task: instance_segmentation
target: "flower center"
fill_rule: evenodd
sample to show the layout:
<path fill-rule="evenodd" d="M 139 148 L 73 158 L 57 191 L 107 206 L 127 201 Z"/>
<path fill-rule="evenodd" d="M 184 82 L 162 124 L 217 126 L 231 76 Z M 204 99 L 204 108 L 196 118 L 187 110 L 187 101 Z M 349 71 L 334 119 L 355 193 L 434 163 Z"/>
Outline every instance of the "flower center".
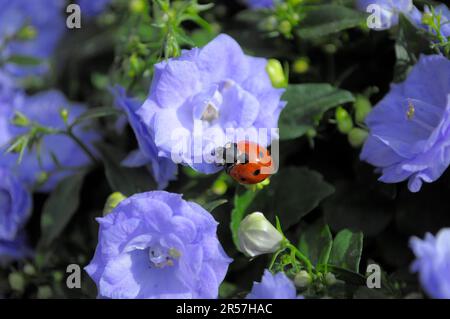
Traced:
<path fill-rule="evenodd" d="M 181 255 L 179 251 L 174 248 L 169 249 L 168 251 L 165 249 L 159 246 L 151 246 L 153 247 L 149 247 L 148 252 L 150 263 L 157 268 L 163 268 L 167 266 L 172 266 L 174 265 L 174 261 L 178 259 Z"/>
<path fill-rule="evenodd" d="M 206 121 L 210 123 L 217 119 L 219 116 L 219 111 L 217 107 L 211 102 L 207 104 L 207 106 L 201 117 L 202 122 L 203 121 Z"/>

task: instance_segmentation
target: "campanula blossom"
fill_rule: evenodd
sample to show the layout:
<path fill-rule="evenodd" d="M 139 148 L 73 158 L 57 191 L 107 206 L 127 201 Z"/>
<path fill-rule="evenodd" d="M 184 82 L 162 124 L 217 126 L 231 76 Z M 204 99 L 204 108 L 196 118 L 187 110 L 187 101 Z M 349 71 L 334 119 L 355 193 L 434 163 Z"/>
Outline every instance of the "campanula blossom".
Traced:
<path fill-rule="evenodd" d="M 159 189 L 163 189 L 168 186 L 168 182 L 175 179 L 177 172 L 177 166 L 171 159 L 164 157 L 158 156 L 158 150 L 154 142 L 153 132 L 146 126 L 136 112 L 143 103 L 138 100 L 133 98 L 127 97 L 124 89 L 120 87 L 116 87 L 113 91 L 115 97 L 116 105 L 125 112 L 129 123 L 133 130 L 138 141 L 139 149 L 131 152 L 127 158 L 123 161 L 123 165 L 130 167 L 134 167 L 147 166 L 151 172 L 157 183 Z"/>
<path fill-rule="evenodd" d="M 40 64 L 27 66 L 7 63 L 4 67 L 8 72 L 16 76 L 25 76 L 31 74 L 41 74 L 47 71 L 49 66 L 46 60 L 51 57 L 61 37 L 65 32 L 66 29 L 64 16 L 65 0 L 16 0 L 12 1 L 6 0 L 0 0 L 0 45 L 5 48 L 0 54 L 1 59 L 7 59 L 13 56 L 27 56 L 43 60 Z M 27 27 L 29 36 L 24 38 L 19 37 Z"/>
<path fill-rule="evenodd" d="M 247 295 L 246 299 L 302 299 L 302 296 L 297 297 L 296 293 L 296 289 L 294 284 L 283 272 L 279 272 L 273 275 L 269 270 L 265 270 L 262 278 L 261 282 L 254 282 L 251 292 Z"/>
<path fill-rule="evenodd" d="M 420 22 L 421 14 L 419 10 L 415 7 L 412 0 L 357 0 L 356 5 L 360 11 L 367 12 L 375 17 L 379 18 L 379 25 L 373 26 L 369 26 L 375 30 L 384 30 L 389 29 L 394 26 L 398 24 L 399 20 L 399 15 L 403 14 L 410 18 L 412 22 L 416 23 Z"/>
<path fill-rule="evenodd" d="M 159 155 L 189 166 L 203 173 L 214 173 L 221 169 L 215 160 L 215 150 L 229 142 L 236 142 L 237 139 L 253 141 L 265 146 L 278 137 L 277 131 L 272 134 L 273 129 L 277 129 L 279 115 L 286 103 L 279 101 L 284 89 L 274 89 L 266 70 L 267 60 L 245 55 L 237 42 L 225 34 L 221 34 L 203 48 L 184 51 L 180 57 L 161 62 L 155 65 L 155 73 L 148 98 L 136 112 L 153 137 Z"/>
<path fill-rule="evenodd" d="M 197 204 L 183 200 L 181 195 L 162 191 L 154 191 L 134 195 L 122 201 L 107 216 L 97 219 L 100 225 L 98 244 L 93 259 L 85 269 L 97 286 L 99 298 L 129 299 L 164 298 L 217 298 L 219 285 L 223 280 L 231 260 L 224 251 L 217 238 L 217 223 L 207 211 Z"/>
<path fill-rule="evenodd" d="M 449 150 L 450 142 L 450 61 L 441 55 L 432 55 L 430 56 L 421 56 L 418 62 L 413 68 L 405 81 L 401 83 L 392 85 L 389 93 L 378 103 L 367 117 L 366 122 L 370 132 L 360 155 L 361 159 L 375 166 L 382 175 L 379 180 L 386 183 L 395 183 L 408 180 L 408 187 L 411 192 L 418 192 L 424 182 L 429 183 L 438 179 L 447 168 L 450 163 L 450 154 Z"/>
<path fill-rule="evenodd" d="M 66 126 L 60 113 L 63 108 L 68 111 L 68 124 L 72 123 L 75 118 L 86 111 L 86 106 L 69 102 L 61 92 L 54 90 L 48 90 L 29 97 L 19 91 L 14 94 L 7 100 L 0 99 L 0 165 L 9 167 L 25 184 L 32 187 L 44 174 L 48 179 L 40 186 L 39 190 L 45 192 L 52 190 L 61 179 L 74 173 L 81 167 L 90 163 L 90 159 L 76 143 L 70 137 L 60 134 L 53 134 L 44 136 L 38 151 L 35 146 L 32 151 L 26 150 L 21 162 L 18 163 L 19 153 L 6 153 L 10 143 L 23 134 L 29 132 L 29 128 L 16 126 L 13 122 L 18 111 L 30 121 L 55 130 L 64 130 Z M 99 138 L 97 134 L 83 126 L 77 126 L 74 130 L 74 134 L 92 149 L 92 143 Z"/>
<path fill-rule="evenodd" d="M 411 267 L 412 272 L 418 272 L 421 284 L 424 289 L 430 297 L 440 299 L 450 299 L 450 228 L 446 228 L 439 231 L 435 237 L 429 233 L 426 234 L 424 239 L 413 237 L 410 241 L 410 245 L 416 257 L 416 258 Z"/>

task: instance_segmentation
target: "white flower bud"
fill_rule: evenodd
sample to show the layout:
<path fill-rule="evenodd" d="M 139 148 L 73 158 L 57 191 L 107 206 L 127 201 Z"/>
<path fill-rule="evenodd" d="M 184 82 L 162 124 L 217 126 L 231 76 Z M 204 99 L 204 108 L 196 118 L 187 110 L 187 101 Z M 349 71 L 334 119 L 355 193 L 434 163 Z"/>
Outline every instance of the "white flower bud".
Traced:
<path fill-rule="evenodd" d="M 306 271 L 303 270 L 296 274 L 296 275 L 294 279 L 294 282 L 297 288 L 303 288 L 308 286 L 311 284 L 312 280 L 311 276 L 309 275 L 307 271 Z"/>
<path fill-rule="evenodd" d="M 276 252 L 280 247 L 283 237 L 280 233 L 265 217 L 261 212 L 255 212 L 248 215 L 241 221 L 238 232 L 240 250 L 246 255 L 250 257 L 254 257 L 263 254 Z"/>

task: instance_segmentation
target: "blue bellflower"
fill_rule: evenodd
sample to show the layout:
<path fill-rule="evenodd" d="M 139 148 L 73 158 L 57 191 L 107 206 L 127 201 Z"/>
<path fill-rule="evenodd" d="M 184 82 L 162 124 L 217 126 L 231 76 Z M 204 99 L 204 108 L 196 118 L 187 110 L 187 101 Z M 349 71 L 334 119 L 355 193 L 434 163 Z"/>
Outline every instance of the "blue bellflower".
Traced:
<path fill-rule="evenodd" d="M 360 157 L 376 167 L 382 174 L 379 180 L 386 183 L 395 183 L 408 180 L 408 187 L 411 192 L 418 192 L 424 182 L 429 183 L 438 179 L 447 168 L 450 163 L 450 61 L 444 57 L 439 55 L 421 56 L 419 61 L 413 68 L 405 81 L 401 83 L 392 85 L 390 91 L 375 107 L 366 119 L 366 123 L 371 131 L 363 147 Z"/>
<path fill-rule="evenodd" d="M 416 257 L 416 259 L 410 268 L 414 272 L 418 272 L 421 284 L 424 289 L 430 297 L 440 299 L 450 299 L 450 228 L 446 228 L 439 231 L 435 237 L 429 233 L 425 234 L 425 239 L 422 240 L 414 236 L 410 241 L 410 245 Z"/>
<path fill-rule="evenodd" d="M 247 295 L 246 299 L 297 299 L 296 290 L 294 283 L 282 272 L 276 273 L 274 276 L 269 270 L 265 270 L 262 279 L 260 283 L 254 282 L 251 292 Z M 298 296 L 299 300 L 304 297 Z"/>
<path fill-rule="evenodd" d="M 143 103 L 133 98 L 127 97 L 124 89 L 120 87 L 116 87 L 113 91 L 115 98 L 116 105 L 125 112 L 129 123 L 133 130 L 138 141 L 139 149 L 131 152 L 127 158 L 121 163 L 125 166 L 132 167 L 148 166 L 160 190 L 168 186 L 168 182 L 175 179 L 177 172 L 177 166 L 171 159 L 164 157 L 158 156 L 158 150 L 154 142 L 153 132 L 146 126 L 136 112 Z"/>
<path fill-rule="evenodd" d="M 257 142 L 264 146 L 271 143 L 272 139 L 278 138 L 277 132 L 271 135 L 272 129 L 277 129 L 279 115 L 286 103 L 279 101 L 284 89 L 274 89 L 266 70 L 267 59 L 257 58 L 245 55 L 237 42 L 225 34 L 221 34 L 203 48 L 184 51 L 180 57 L 161 62 L 155 65 L 155 73 L 148 97 L 142 106 L 135 111 L 153 138 L 159 155 L 189 166 L 203 173 L 214 173 L 221 169 L 215 162 L 214 151 L 228 142 L 235 142 L 239 139 Z M 259 129 L 264 129 L 266 133 L 260 133 Z"/>
<path fill-rule="evenodd" d="M 181 195 L 160 191 L 154 191 L 135 195 L 124 200 L 108 215 L 97 219 L 100 225 L 98 244 L 92 261 L 85 269 L 97 285 L 99 298 L 129 299 L 166 298 L 217 298 L 219 285 L 223 280 L 231 260 L 225 253 L 217 238 L 217 223 L 211 215 L 199 205 L 183 200 Z"/>

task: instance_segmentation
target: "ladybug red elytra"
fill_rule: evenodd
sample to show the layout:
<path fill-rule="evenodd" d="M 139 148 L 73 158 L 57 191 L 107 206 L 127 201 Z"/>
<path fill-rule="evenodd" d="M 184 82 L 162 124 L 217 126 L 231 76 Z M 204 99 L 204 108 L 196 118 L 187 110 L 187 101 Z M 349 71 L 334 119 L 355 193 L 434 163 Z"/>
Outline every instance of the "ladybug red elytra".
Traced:
<path fill-rule="evenodd" d="M 243 141 L 236 143 L 227 143 L 224 148 L 219 148 L 219 155 L 227 173 L 235 180 L 239 183 L 248 185 L 260 183 L 272 174 L 272 158 L 268 150 L 264 147 L 256 143 L 247 141 Z"/>

